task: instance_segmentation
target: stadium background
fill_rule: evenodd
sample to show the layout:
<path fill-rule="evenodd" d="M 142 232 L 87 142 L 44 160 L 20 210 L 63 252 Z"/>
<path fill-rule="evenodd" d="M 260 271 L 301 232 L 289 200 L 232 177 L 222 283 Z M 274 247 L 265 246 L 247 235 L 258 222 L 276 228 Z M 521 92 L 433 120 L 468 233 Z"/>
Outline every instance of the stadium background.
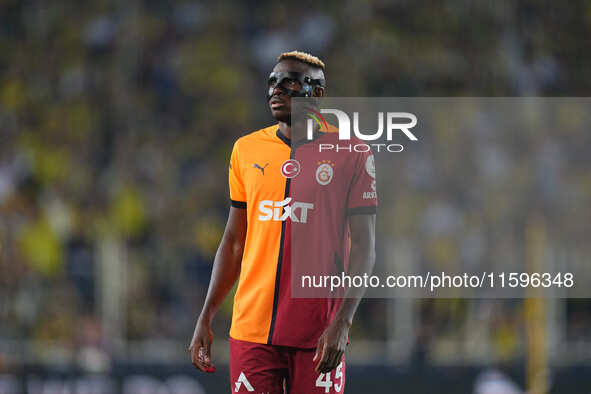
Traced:
<path fill-rule="evenodd" d="M 582 1 L 448 1 L 436 2 L 388 1 L 300 2 L 294 5 L 265 1 L 32 1 L 1 0 L 0 5 L 0 393 L 98 393 L 106 387 L 124 393 L 182 393 L 200 383 L 208 394 L 227 391 L 225 338 L 232 308 L 229 298 L 215 320 L 214 356 L 221 368 L 217 375 L 201 375 L 192 369 L 186 349 L 207 288 L 212 260 L 228 213 L 227 164 L 233 141 L 244 133 L 272 123 L 264 98 L 266 77 L 278 53 L 296 48 L 317 54 L 327 65 L 328 95 L 341 96 L 588 96 L 591 89 L 591 3 Z M 347 392 L 480 393 L 487 382 L 506 383 L 505 394 L 512 393 L 508 379 L 532 393 L 591 393 L 591 306 L 587 300 L 524 301 L 516 300 L 366 300 L 362 305 L 353 327 Z M 567 175 L 585 186 L 580 192 L 591 196 L 590 157 L 585 151 L 589 135 L 570 135 L 568 139 L 529 135 L 526 144 L 550 147 L 539 161 L 539 173 L 560 185 L 561 159 L 579 145 L 580 165 Z M 533 221 L 523 242 L 505 245 L 542 252 L 552 239 L 540 241 L 544 222 Z M 436 258 L 453 259 L 462 234 L 450 233 L 431 241 Z M 510 156 L 512 140 L 499 143 L 500 157 Z M 552 204 L 565 204 L 558 188 L 549 198 Z M 436 202 L 421 197 L 425 213 Z M 557 220 L 568 230 L 569 216 Z M 577 213 L 591 220 L 591 211 Z M 589 250 L 577 250 L 586 259 Z"/>

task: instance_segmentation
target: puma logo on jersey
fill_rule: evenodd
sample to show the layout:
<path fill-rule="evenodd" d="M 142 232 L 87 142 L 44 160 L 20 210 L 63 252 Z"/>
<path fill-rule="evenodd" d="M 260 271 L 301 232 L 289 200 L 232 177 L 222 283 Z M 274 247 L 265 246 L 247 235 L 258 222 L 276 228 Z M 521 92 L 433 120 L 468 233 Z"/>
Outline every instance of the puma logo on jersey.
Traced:
<path fill-rule="evenodd" d="M 241 372 L 236 382 L 235 383 L 235 392 L 239 391 L 242 385 L 244 385 L 244 386 L 248 392 L 253 392 L 254 390 L 253 386 L 250 383 L 247 379 L 243 372 Z"/>
<path fill-rule="evenodd" d="M 266 163 L 264 167 L 261 167 L 259 164 L 255 163 L 254 164 L 254 168 L 261 170 L 261 171 L 264 176 L 264 172 L 265 168 L 270 164 L 268 163 Z"/>
<path fill-rule="evenodd" d="M 293 198 L 289 197 L 282 201 L 262 200 L 259 204 L 259 220 L 264 221 L 285 221 L 289 217 L 294 222 L 307 223 L 308 210 L 312 210 L 315 204 L 302 202 L 293 202 L 293 204 L 289 205 Z"/>

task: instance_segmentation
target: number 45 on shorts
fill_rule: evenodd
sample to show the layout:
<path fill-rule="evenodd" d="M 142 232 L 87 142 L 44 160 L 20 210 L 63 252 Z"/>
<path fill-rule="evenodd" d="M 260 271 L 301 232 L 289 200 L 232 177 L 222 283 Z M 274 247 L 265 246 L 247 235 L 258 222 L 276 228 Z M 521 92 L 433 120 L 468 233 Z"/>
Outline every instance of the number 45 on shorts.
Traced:
<path fill-rule="evenodd" d="M 331 388 L 334 388 L 334 393 L 340 393 L 343 387 L 343 381 L 342 369 L 343 363 L 341 362 L 334 371 L 334 382 L 331 378 L 332 371 L 328 373 L 320 373 L 316 381 L 316 387 L 324 388 L 324 393 L 330 393 Z"/>

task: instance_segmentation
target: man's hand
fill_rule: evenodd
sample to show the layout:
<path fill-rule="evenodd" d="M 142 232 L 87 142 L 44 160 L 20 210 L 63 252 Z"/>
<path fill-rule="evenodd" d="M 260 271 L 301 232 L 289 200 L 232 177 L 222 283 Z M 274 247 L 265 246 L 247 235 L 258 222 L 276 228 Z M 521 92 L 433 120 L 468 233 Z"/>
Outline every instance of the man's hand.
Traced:
<path fill-rule="evenodd" d="M 318 343 L 313 361 L 319 360 L 315 370 L 318 373 L 327 373 L 337 367 L 341 360 L 346 348 L 350 324 L 335 319 L 327 328 L 319 338 Z"/>
<path fill-rule="evenodd" d="M 193 366 L 205 372 L 215 372 L 215 367 L 211 362 L 211 346 L 213 339 L 211 328 L 211 322 L 226 296 L 236 281 L 239 275 L 247 227 L 246 209 L 231 207 L 227 224 L 219 247 L 214 260 L 212 274 L 208 291 L 201 313 L 197 321 L 189 349 Z"/>
<path fill-rule="evenodd" d="M 209 373 L 215 372 L 215 367 L 211 360 L 211 345 L 213 341 L 213 336 L 209 322 L 205 321 L 200 318 L 197 322 L 192 340 L 188 350 L 190 352 L 193 365 L 201 371 Z"/>
<path fill-rule="evenodd" d="M 320 360 L 315 368 L 316 372 L 325 373 L 329 372 L 339 364 L 346 348 L 349 330 L 351 326 L 355 312 L 363 295 L 364 288 L 349 287 L 346 291 L 335 317 L 329 326 L 320 337 L 313 361 Z M 350 217 L 351 239 L 351 245 L 349 269 L 348 275 L 359 275 L 372 272 L 375 261 L 375 215 L 354 215 Z"/>

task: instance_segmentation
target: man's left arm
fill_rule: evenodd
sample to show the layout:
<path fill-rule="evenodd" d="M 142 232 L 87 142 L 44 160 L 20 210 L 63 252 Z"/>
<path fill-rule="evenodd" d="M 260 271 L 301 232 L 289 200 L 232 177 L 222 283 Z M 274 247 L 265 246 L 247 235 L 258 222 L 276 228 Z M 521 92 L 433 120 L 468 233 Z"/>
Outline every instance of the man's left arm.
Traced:
<path fill-rule="evenodd" d="M 346 349 L 349 331 L 356 311 L 365 291 L 363 287 L 357 288 L 351 287 L 346 290 L 341 304 L 333 320 L 319 338 L 314 361 L 319 360 L 315 370 L 319 373 L 326 373 L 337 367 Z M 375 262 L 375 214 L 357 214 L 349 217 L 349 222 L 351 234 L 351 243 L 349 267 L 348 274 L 352 276 L 366 274 L 371 275 Z"/>

